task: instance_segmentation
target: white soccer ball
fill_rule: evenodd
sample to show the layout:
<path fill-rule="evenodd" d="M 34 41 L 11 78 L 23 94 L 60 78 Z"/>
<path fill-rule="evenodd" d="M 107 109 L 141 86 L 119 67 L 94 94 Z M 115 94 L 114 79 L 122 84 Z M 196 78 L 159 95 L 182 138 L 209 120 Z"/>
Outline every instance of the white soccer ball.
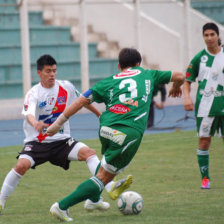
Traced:
<path fill-rule="evenodd" d="M 138 193 L 134 191 L 127 191 L 123 193 L 122 193 L 118 199 L 117 204 L 119 210 L 125 215 L 135 214 L 139 214 L 142 210 L 143 206 L 143 201 L 142 196 Z"/>

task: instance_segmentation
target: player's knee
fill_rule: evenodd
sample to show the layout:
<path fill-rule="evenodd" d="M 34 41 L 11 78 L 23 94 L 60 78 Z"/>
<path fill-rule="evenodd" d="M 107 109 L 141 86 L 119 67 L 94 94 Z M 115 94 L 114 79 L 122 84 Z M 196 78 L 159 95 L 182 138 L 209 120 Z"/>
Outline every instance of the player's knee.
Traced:
<path fill-rule="evenodd" d="M 23 160 L 25 159 L 21 160 L 23 161 L 19 160 L 14 168 L 15 171 L 21 175 L 24 175 L 29 168 L 30 168 L 31 164 L 29 160 Z"/>
<path fill-rule="evenodd" d="M 78 160 L 82 161 L 86 161 L 88 158 L 94 155 L 96 155 L 96 154 L 95 150 L 92 149 L 88 147 L 83 147 L 79 150 L 78 155 Z"/>

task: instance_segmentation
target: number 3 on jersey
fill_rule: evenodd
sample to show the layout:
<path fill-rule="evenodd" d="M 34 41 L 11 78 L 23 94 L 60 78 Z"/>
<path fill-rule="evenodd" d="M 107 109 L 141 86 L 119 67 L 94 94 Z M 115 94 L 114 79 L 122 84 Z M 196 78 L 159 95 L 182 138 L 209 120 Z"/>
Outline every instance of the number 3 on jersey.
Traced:
<path fill-rule="evenodd" d="M 128 100 L 136 98 L 138 93 L 137 92 L 137 88 L 136 88 L 137 86 L 136 81 L 132 79 L 124 79 L 126 80 L 122 80 L 119 86 L 119 89 L 121 89 L 125 87 L 127 85 L 129 85 L 128 90 L 130 92 L 130 96 L 126 96 L 126 94 L 122 94 L 119 96 L 119 100 L 122 102 L 128 101 Z"/>

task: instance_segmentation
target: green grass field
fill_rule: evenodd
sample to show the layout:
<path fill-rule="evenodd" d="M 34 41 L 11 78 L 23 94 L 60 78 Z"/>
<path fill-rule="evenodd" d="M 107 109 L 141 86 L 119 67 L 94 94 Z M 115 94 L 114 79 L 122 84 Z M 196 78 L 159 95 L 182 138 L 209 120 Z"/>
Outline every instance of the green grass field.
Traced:
<path fill-rule="evenodd" d="M 106 212 L 95 211 L 90 213 L 86 212 L 83 207 L 84 202 L 70 209 L 70 216 L 74 219 L 74 223 L 91 224 L 107 223 L 108 224 L 117 224 L 121 223 L 130 224 L 199 224 L 224 224 L 224 214 L 223 210 L 224 204 L 224 146 L 222 140 L 216 137 L 213 140 L 210 152 L 210 174 L 212 179 L 210 190 L 200 190 L 200 176 L 196 158 L 197 138 L 195 131 L 189 132 L 177 132 L 165 134 L 145 135 L 138 152 L 131 164 L 126 171 L 119 176 L 119 179 L 130 173 L 134 175 L 134 181 L 130 189 L 138 192 L 142 195 L 144 203 L 144 207 L 142 211 L 139 215 L 129 216 L 122 215 L 117 209 L 116 202 L 109 199 L 105 191 L 103 194 L 104 199 L 110 202 L 111 206 L 110 210 Z M 8 200 L 4 211 L 0 218 L 0 224 L 43 224 L 60 223 L 49 215 L 49 209 L 52 204 L 73 191 L 79 183 L 89 177 L 90 175 L 85 163 L 81 162 L 72 162 L 69 171 L 53 166 L 48 163 L 37 167 L 36 170 L 31 170 L 23 177 L 15 191 Z M 0 148 L 0 184 L 1 186 L 7 172 L 15 165 L 17 152 L 21 150 L 21 146 Z M 96 150 L 100 156 L 100 144 L 98 140 L 83 141 Z"/>

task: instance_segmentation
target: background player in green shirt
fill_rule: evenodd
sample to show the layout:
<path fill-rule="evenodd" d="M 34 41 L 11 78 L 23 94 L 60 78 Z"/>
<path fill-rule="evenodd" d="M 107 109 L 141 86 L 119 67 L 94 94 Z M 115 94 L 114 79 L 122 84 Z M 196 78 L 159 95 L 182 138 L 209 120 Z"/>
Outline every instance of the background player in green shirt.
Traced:
<path fill-rule="evenodd" d="M 138 149 L 144 132 L 146 127 L 149 109 L 150 104 L 154 87 L 172 81 L 173 85 L 169 92 L 169 96 L 175 97 L 179 97 L 183 94 L 180 87 L 184 81 L 184 75 L 180 72 L 150 70 L 146 70 L 141 67 L 139 67 L 142 59 L 140 54 L 137 50 L 130 48 L 123 48 L 119 54 L 119 62 L 118 67 L 121 72 L 100 81 L 86 92 L 77 100 L 72 103 L 70 107 L 63 112 L 59 119 L 47 129 L 47 134 L 50 135 L 57 133 L 63 123 L 72 115 L 84 106 L 94 101 L 99 103 L 104 102 L 107 108 L 100 117 L 99 137 L 102 145 L 102 159 L 99 165 L 99 168 L 95 175 L 79 185 L 75 191 L 60 201 L 53 204 L 50 210 L 51 214 L 61 220 L 68 221 L 72 221 L 72 218 L 68 217 L 66 210 L 70 207 L 86 199 L 92 202 L 98 203 L 102 191 L 105 185 L 111 181 L 116 175 L 124 170 L 128 166 Z"/>
<path fill-rule="evenodd" d="M 211 136 L 214 136 L 216 131 L 224 138 L 224 73 L 224 50 L 221 46 L 221 42 L 219 36 L 219 30 L 216 24 L 212 23 L 206 23 L 203 27 L 202 31 L 204 40 L 206 45 L 206 48 L 198 53 L 191 61 L 186 73 L 186 79 L 184 83 L 184 104 L 185 110 L 189 111 L 194 109 L 194 106 L 190 96 L 191 87 L 191 83 L 198 79 L 198 87 L 195 108 L 195 113 L 197 124 L 197 130 L 199 138 L 199 143 L 197 152 L 198 162 L 202 179 L 201 189 L 210 189 L 209 162 L 209 148 L 211 141 Z"/>

